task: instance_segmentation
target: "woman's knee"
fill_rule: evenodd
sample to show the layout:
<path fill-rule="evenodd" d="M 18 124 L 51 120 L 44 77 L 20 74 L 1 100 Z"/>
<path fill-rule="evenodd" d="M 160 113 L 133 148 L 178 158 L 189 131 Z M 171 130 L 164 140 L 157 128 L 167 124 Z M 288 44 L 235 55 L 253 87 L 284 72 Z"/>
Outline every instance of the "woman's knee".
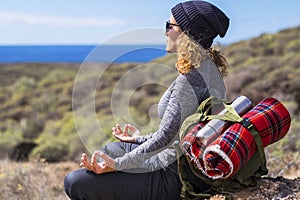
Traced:
<path fill-rule="evenodd" d="M 64 182 L 65 191 L 69 198 L 73 200 L 86 199 L 113 199 L 114 191 L 113 184 L 110 183 L 114 182 L 110 179 L 112 175 L 114 178 L 114 174 L 110 173 L 102 174 L 103 175 L 98 175 L 93 172 L 89 171 L 86 169 L 81 169 L 73 171 L 66 175 Z"/>
<path fill-rule="evenodd" d="M 124 155 L 126 153 L 123 146 L 121 142 L 112 142 L 107 144 L 101 148 L 101 151 L 113 158 L 120 157 Z"/>
<path fill-rule="evenodd" d="M 79 195 L 80 189 L 83 185 L 82 174 L 87 172 L 84 172 L 87 170 L 83 169 L 80 169 L 71 172 L 66 175 L 64 181 L 64 188 L 67 195 L 72 199 L 79 199 L 80 193 Z"/>
<path fill-rule="evenodd" d="M 76 175 L 76 171 L 71 171 L 73 172 L 69 172 L 65 177 L 64 182 L 65 189 L 66 188 L 72 187 L 70 186 L 73 185 L 73 183 L 76 183 L 77 176 Z"/>

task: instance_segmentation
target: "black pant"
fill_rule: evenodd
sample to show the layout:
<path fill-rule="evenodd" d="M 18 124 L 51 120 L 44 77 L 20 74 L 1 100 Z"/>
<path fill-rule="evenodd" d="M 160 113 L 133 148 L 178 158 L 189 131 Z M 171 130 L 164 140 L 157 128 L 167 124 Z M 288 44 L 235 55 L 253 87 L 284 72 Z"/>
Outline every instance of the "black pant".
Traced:
<path fill-rule="evenodd" d="M 66 194 L 73 200 L 77 200 L 81 199 L 88 200 L 175 200 L 180 199 L 179 194 L 180 196 L 181 184 L 177 172 L 177 163 L 173 162 L 167 168 L 145 173 L 137 173 L 121 172 L 123 171 L 102 174 L 98 175 L 85 169 L 81 169 L 70 172 L 65 178 L 64 185 Z M 111 143 L 105 146 L 102 150 L 106 153 L 113 157 L 121 156 L 137 147 L 136 144 L 117 142 L 115 143 Z"/>

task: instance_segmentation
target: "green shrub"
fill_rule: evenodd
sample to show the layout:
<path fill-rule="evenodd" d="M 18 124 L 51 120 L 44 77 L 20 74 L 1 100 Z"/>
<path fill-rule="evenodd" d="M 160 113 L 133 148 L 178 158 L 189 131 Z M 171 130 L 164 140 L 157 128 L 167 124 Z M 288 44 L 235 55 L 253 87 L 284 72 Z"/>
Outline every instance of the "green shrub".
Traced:
<path fill-rule="evenodd" d="M 24 138 L 29 139 L 33 139 L 39 136 L 42 132 L 44 128 L 45 124 L 45 120 L 43 116 L 39 115 L 36 113 L 31 113 L 29 116 L 22 118 L 20 122 L 21 128 L 23 135 Z"/>
<path fill-rule="evenodd" d="M 38 144 L 44 144 L 48 142 L 49 141 L 64 141 L 64 143 L 68 145 L 68 150 L 69 148 L 68 155 L 67 154 L 65 158 L 67 160 L 75 160 L 79 158 L 80 158 L 81 153 L 85 152 L 85 149 L 81 142 L 74 125 L 74 122 L 71 114 L 70 113 L 65 115 L 65 116 L 62 120 L 56 121 L 52 120 L 54 121 L 49 120 L 46 124 L 43 133 L 34 141 Z"/>
<path fill-rule="evenodd" d="M 16 144 L 23 140 L 23 135 L 21 129 L 20 124 L 12 120 L 7 120 L 3 122 L 2 122 L 6 128 L 5 131 L 3 128 L 3 131 L 0 131 L 0 158 L 2 158 L 6 157 L 11 153 L 13 149 Z"/>
<path fill-rule="evenodd" d="M 296 40 L 294 40 L 290 42 L 286 45 L 286 48 L 288 52 L 296 52 L 294 53 L 300 52 L 300 40 L 299 38 Z"/>
<path fill-rule="evenodd" d="M 56 110 L 58 102 L 58 98 L 57 94 L 53 94 L 52 92 L 44 92 L 39 98 L 33 99 L 32 104 L 33 108 L 39 112 L 42 113 L 46 113 L 51 112 Z"/>
<path fill-rule="evenodd" d="M 33 88 L 35 85 L 35 80 L 33 78 L 25 77 L 21 77 L 19 80 L 12 85 L 12 89 L 15 94 L 22 93 L 28 90 Z"/>
<path fill-rule="evenodd" d="M 44 144 L 40 144 L 32 151 L 30 155 L 30 159 L 33 160 L 39 159 L 44 160 L 48 162 L 57 162 L 62 161 L 66 158 L 69 153 L 69 147 L 66 142 L 57 140 L 58 139 L 53 139 L 55 140 L 49 140 L 45 143 Z"/>
<path fill-rule="evenodd" d="M 70 69 L 55 69 L 51 71 L 39 82 L 39 84 L 37 85 L 41 86 L 48 87 L 52 85 L 54 84 L 52 83 L 66 82 L 70 80 L 73 80 L 75 76 L 76 75 L 74 70 Z"/>

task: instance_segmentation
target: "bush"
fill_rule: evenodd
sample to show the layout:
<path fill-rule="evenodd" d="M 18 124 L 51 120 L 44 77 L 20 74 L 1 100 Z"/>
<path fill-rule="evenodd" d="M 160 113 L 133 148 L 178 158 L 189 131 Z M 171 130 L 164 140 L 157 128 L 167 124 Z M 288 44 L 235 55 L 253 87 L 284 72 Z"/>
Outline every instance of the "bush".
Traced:
<path fill-rule="evenodd" d="M 33 78 L 25 77 L 21 77 L 19 80 L 12 85 L 12 90 L 15 94 L 22 93 L 30 89 L 34 88 L 35 84 L 35 80 Z"/>
<path fill-rule="evenodd" d="M 25 139 L 33 139 L 39 136 L 42 132 L 44 128 L 45 124 L 45 120 L 42 116 L 37 114 L 38 113 L 32 113 L 26 118 L 21 119 L 20 123 L 22 132 Z"/>
<path fill-rule="evenodd" d="M 47 162 L 56 162 L 63 161 L 65 158 L 69 153 L 69 149 L 68 145 L 64 142 L 60 141 L 54 139 L 54 140 L 47 141 L 45 144 L 41 144 L 32 151 L 30 155 L 30 159 L 33 160 L 39 159 L 44 160 Z"/>
<path fill-rule="evenodd" d="M 15 121 L 8 120 L 8 121 L 4 123 L 6 124 L 7 128 L 6 130 L 2 132 L 0 130 L 0 157 L 1 159 L 7 157 L 12 152 L 15 145 L 19 142 L 23 140 L 21 130 L 18 124 L 19 123 L 13 122 Z"/>
<path fill-rule="evenodd" d="M 38 86 L 48 87 L 52 85 L 55 83 L 63 82 L 65 83 L 71 80 L 73 80 L 76 74 L 76 72 L 70 68 L 71 69 L 65 69 L 59 68 L 61 69 L 55 69 L 51 71 L 45 76 L 43 78 L 38 84 Z"/>
<path fill-rule="evenodd" d="M 267 158 L 267 166 L 269 170 L 268 176 L 274 177 L 279 176 L 281 176 L 291 168 L 296 167 L 294 168 L 298 168 L 298 165 L 296 161 L 297 161 L 299 156 L 299 152 L 297 151 L 291 151 L 291 143 L 293 140 L 293 135 L 292 137 L 291 134 L 286 136 L 282 139 L 271 145 L 266 148 L 265 149 L 266 154 Z M 297 144 L 297 147 L 299 147 L 299 144 Z"/>
<path fill-rule="evenodd" d="M 58 95 L 53 93 L 52 91 L 47 91 L 43 93 L 42 92 L 41 96 L 32 100 L 32 107 L 40 113 L 47 113 L 52 112 L 56 110 L 58 106 Z"/>

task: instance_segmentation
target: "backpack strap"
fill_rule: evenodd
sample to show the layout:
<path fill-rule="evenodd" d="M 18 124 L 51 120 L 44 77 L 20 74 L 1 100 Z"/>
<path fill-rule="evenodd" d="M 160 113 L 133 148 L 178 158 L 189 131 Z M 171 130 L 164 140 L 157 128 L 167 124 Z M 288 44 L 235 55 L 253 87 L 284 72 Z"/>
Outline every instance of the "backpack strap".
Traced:
<path fill-rule="evenodd" d="M 199 119 L 201 115 L 198 113 L 194 113 L 196 114 L 193 114 L 187 117 L 183 122 L 181 126 L 179 135 L 180 137 L 180 141 L 182 140 L 189 131 L 192 128 L 199 123 Z"/>
<path fill-rule="evenodd" d="M 198 108 L 197 113 L 199 113 L 199 120 L 202 121 L 210 120 L 214 119 L 218 119 L 226 121 L 235 122 L 240 122 L 243 120 L 236 111 L 232 106 L 230 106 L 232 105 L 224 100 L 218 99 L 217 97 L 211 96 L 202 102 Z M 209 114 L 211 110 L 214 106 L 219 106 L 222 105 L 226 110 L 226 112 L 222 115 Z"/>
<path fill-rule="evenodd" d="M 255 142 L 257 146 L 257 149 L 261 159 L 262 163 L 263 163 L 262 170 L 268 171 L 266 165 L 266 158 L 265 156 L 263 144 L 260 136 L 253 124 L 247 119 L 243 119 L 240 123 L 247 129 L 248 129 L 254 138 Z"/>

